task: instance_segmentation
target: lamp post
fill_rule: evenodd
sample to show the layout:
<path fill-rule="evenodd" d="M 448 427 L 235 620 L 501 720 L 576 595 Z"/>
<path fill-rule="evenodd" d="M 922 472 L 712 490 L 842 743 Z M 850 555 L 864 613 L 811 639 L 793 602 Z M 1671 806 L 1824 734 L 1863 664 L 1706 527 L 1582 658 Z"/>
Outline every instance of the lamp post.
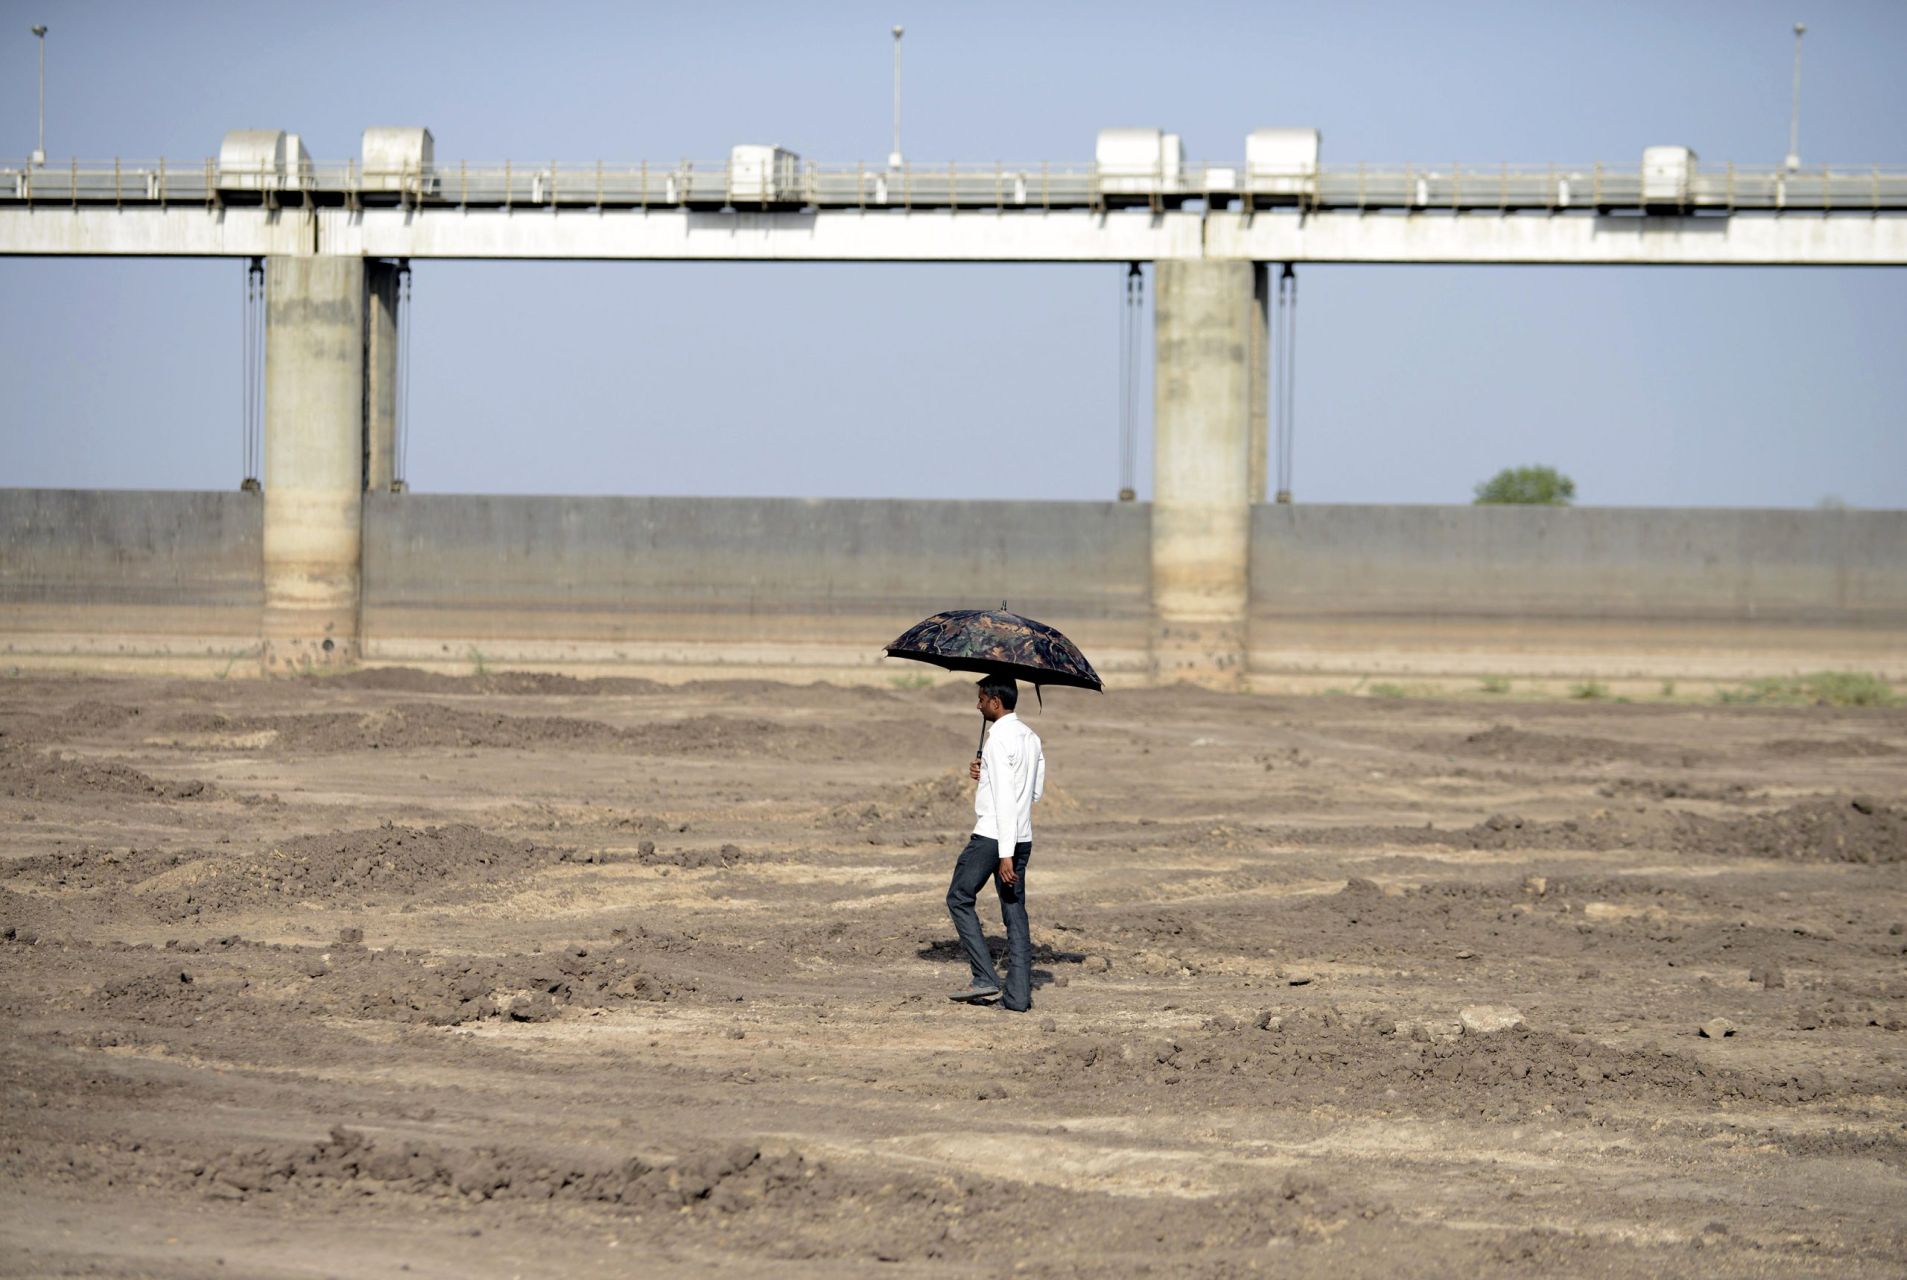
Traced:
<path fill-rule="evenodd" d="M 44 25 L 33 25 L 30 30 L 39 39 L 39 117 L 38 146 L 31 158 L 33 166 L 43 166 L 46 158 L 44 141 L 45 103 L 45 37 L 49 28 Z"/>
<path fill-rule="evenodd" d="M 1785 162 L 1786 169 L 1791 173 L 1800 169 L 1800 158 L 1798 148 L 1798 115 L 1801 84 L 1802 40 L 1806 30 L 1805 24 L 1797 22 L 1793 28 L 1795 39 L 1794 52 L 1790 136 L 1790 142 Z"/>
<path fill-rule="evenodd" d="M 897 25 L 892 28 L 894 58 L 893 81 L 893 144 L 888 160 L 889 169 L 898 170 L 903 166 L 900 137 L 901 131 L 901 73 L 902 65 L 901 44 L 904 30 L 902 26 Z"/>

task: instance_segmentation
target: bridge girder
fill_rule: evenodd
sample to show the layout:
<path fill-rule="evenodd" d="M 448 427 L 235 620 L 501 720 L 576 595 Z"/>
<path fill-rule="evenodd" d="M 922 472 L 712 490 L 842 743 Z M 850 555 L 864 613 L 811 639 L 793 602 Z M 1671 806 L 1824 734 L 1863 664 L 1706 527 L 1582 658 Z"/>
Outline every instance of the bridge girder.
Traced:
<path fill-rule="evenodd" d="M 1907 215 L 1857 212 L 1715 215 L 1278 212 L 1010 211 L 1005 212 L 572 210 L 128 206 L 121 207 L 0 207 L 0 255 L 187 257 L 329 256 L 408 259 L 1060 263 L 1190 260 L 1319 263 L 1659 266 L 1907 266 Z"/>

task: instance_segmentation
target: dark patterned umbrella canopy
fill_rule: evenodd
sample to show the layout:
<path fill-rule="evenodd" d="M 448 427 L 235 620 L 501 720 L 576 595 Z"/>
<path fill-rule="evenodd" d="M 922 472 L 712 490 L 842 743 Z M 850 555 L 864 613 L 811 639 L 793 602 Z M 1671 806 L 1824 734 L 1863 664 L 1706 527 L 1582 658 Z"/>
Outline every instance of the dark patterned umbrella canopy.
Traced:
<path fill-rule="evenodd" d="M 1041 685 L 1069 686 L 1103 691 L 1101 679 L 1073 642 L 1051 626 L 1002 610 L 956 610 L 939 613 L 917 624 L 885 648 L 887 656 L 919 660 L 949 669 L 999 674 Z"/>

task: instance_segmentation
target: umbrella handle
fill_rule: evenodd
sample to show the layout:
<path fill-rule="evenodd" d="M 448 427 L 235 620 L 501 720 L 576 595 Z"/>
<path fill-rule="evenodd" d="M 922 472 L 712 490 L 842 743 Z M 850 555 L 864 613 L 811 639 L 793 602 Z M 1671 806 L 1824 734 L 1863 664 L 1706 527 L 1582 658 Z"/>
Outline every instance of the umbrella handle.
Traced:
<path fill-rule="evenodd" d="M 982 758 L 988 729 L 988 723 L 983 714 L 979 741 L 976 747 L 975 758 L 977 760 Z"/>

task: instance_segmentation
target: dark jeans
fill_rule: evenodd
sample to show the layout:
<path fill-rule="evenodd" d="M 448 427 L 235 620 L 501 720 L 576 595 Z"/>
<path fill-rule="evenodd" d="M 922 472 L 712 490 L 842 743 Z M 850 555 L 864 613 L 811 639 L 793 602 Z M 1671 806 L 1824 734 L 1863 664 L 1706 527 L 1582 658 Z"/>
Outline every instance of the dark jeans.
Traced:
<path fill-rule="evenodd" d="M 1031 946 L 1026 904 L 1026 874 L 1032 846 L 1028 841 L 1017 844 L 1012 855 L 1017 882 L 1009 886 L 998 878 L 999 844 L 994 838 L 973 835 L 958 858 L 946 900 L 962 950 L 969 962 L 974 984 L 1002 989 L 1004 1007 L 1021 1012 L 1031 1007 Z M 976 898 L 990 877 L 994 880 L 1008 937 L 1008 971 L 1004 984 L 994 968 L 975 909 Z"/>

